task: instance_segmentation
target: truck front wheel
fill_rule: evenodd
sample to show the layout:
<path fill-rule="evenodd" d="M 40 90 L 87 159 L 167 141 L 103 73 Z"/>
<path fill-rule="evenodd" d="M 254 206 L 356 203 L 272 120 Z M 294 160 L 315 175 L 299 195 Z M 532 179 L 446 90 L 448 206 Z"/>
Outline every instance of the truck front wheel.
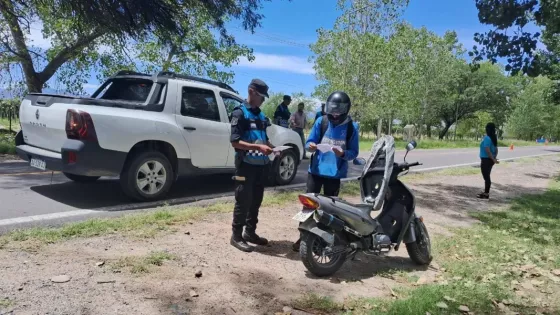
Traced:
<path fill-rule="evenodd" d="M 167 194 L 173 183 L 174 175 L 172 167 L 166 156 L 161 153 L 153 151 L 149 151 L 136 154 L 128 160 L 120 176 L 120 182 L 123 192 L 131 198 L 141 201 L 148 201 L 160 199 Z"/>
<path fill-rule="evenodd" d="M 297 174 L 298 162 L 298 158 L 295 151 L 292 149 L 284 150 L 280 156 L 275 159 L 279 159 L 273 163 L 273 167 L 274 183 L 278 185 L 286 185 L 292 182 Z"/>

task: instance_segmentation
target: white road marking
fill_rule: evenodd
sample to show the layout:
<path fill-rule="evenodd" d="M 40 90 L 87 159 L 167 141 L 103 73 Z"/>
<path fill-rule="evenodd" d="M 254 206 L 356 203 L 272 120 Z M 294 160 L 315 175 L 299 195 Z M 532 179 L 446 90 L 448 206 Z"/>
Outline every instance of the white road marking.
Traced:
<path fill-rule="evenodd" d="M 53 220 L 70 217 L 87 215 L 97 213 L 110 212 L 110 210 L 107 209 L 103 210 L 77 210 L 39 215 L 6 219 L 0 220 L 0 226 L 8 226 L 18 224 L 22 224 L 34 222 L 38 222 L 48 220 Z M 411 170 L 415 172 L 422 172 L 453 168 L 477 165 L 481 162 L 471 162 L 473 163 L 456 164 L 452 165 Z M 193 199 L 200 200 L 210 199 L 217 196 L 215 193 L 211 195 L 207 195 L 192 197 L 180 198 L 174 199 L 174 204 L 180 204 L 183 200 L 186 202 L 193 201 Z M 541 154 L 522 156 L 512 158 L 500 159 L 500 161 L 509 161 L 524 158 L 528 158 L 552 155 L 557 155 L 560 153 L 546 153 Z M 303 187 L 307 184 L 305 183 L 273 187 L 265 190 L 288 190 L 299 187 Z M 130 204 L 116 207 L 120 210 L 129 210 L 136 209 L 144 204 Z M 359 177 L 353 177 L 342 179 L 343 182 L 355 180 Z M 166 201 L 162 201 L 155 205 L 156 206 L 166 203 Z"/>
<path fill-rule="evenodd" d="M 0 226 L 5 226 L 35 222 L 38 222 L 46 220 L 51 220 L 64 218 L 85 215 L 94 213 L 98 213 L 101 211 L 87 210 L 75 210 L 73 211 L 61 212 L 39 215 L 13 218 L 0 220 Z"/>

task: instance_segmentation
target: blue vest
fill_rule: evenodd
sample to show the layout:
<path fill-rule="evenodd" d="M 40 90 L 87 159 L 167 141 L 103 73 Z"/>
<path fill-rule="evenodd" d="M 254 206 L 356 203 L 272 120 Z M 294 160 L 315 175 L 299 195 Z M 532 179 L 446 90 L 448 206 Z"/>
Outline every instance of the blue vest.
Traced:
<path fill-rule="evenodd" d="M 245 106 L 240 106 L 244 114 L 244 117 L 246 121 L 246 130 L 241 136 L 241 140 L 253 144 L 267 144 L 267 138 L 266 129 L 269 122 L 261 111 L 257 116 L 253 113 Z M 236 152 L 236 154 L 244 154 L 243 158 L 243 162 L 254 165 L 267 165 L 270 161 L 269 157 L 259 151 L 253 150 L 249 150 L 244 152 Z"/>

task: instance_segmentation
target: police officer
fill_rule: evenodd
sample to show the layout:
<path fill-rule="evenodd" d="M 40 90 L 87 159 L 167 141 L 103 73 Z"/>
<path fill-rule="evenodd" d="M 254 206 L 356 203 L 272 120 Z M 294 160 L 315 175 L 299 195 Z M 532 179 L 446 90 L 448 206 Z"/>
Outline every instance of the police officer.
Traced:
<path fill-rule="evenodd" d="M 309 151 L 314 153 L 311 159 L 310 166 L 308 171 L 307 188 L 307 193 L 320 193 L 322 188 L 326 196 L 338 196 L 340 191 L 341 179 L 347 177 L 348 166 L 348 162 L 353 160 L 359 155 L 359 138 L 358 127 L 352 120 L 349 115 L 351 105 L 351 101 L 348 95 L 344 92 L 337 91 L 331 94 L 328 98 L 325 105 L 325 115 L 318 118 L 314 124 L 306 143 L 306 147 Z M 317 144 L 327 144 L 332 147 L 332 151 L 325 152 L 317 151 Z M 293 246 L 293 251 L 299 251 L 300 239 Z"/>
<path fill-rule="evenodd" d="M 288 107 L 292 101 L 291 96 L 287 95 L 283 95 L 283 102 L 278 105 L 275 111 L 274 115 L 274 119 L 275 123 L 285 128 L 289 128 L 289 120 L 291 116 L 291 113 Z"/>
<path fill-rule="evenodd" d="M 265 129 L 270 126 L 270 122 L 259 109 L 268 95 L 268 86 L 261 80 L 253 78 L 248 88 L 248 97 L 244 105 L 235 108 L 232 113 L 231 126 L 231 142 L 236 152 L 236 173 L 234 179 L 236 183 L 235 194 L 236 201 L 233 216 L 231 245 L 244 252 L 250 252 L 254 249 L 247 242 L 259 245 L 268 245 L 268 240 L 257 235 L 256 231 L 259 209 L 261 205 L 270 161 L 269 156 L 273 151 Z"/>

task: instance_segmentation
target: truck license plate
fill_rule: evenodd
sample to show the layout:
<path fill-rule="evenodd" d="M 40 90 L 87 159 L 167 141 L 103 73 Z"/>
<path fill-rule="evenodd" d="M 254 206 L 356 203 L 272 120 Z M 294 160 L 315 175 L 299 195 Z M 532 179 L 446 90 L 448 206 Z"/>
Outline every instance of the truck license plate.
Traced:
<path fill-rule="evenodd" d="M 314 211 L 315 210 L 302 210 L 291 219 L 301 222 L 305 222 L 306 221 L 313 215 Z"/>
<path fill-rule="evenodd" d="M 31 158 L 30 165 L 32 167 L 34 167 L 41 170 L 46 170 L 46 162 L 42 160 L 33 158 Z"/>

